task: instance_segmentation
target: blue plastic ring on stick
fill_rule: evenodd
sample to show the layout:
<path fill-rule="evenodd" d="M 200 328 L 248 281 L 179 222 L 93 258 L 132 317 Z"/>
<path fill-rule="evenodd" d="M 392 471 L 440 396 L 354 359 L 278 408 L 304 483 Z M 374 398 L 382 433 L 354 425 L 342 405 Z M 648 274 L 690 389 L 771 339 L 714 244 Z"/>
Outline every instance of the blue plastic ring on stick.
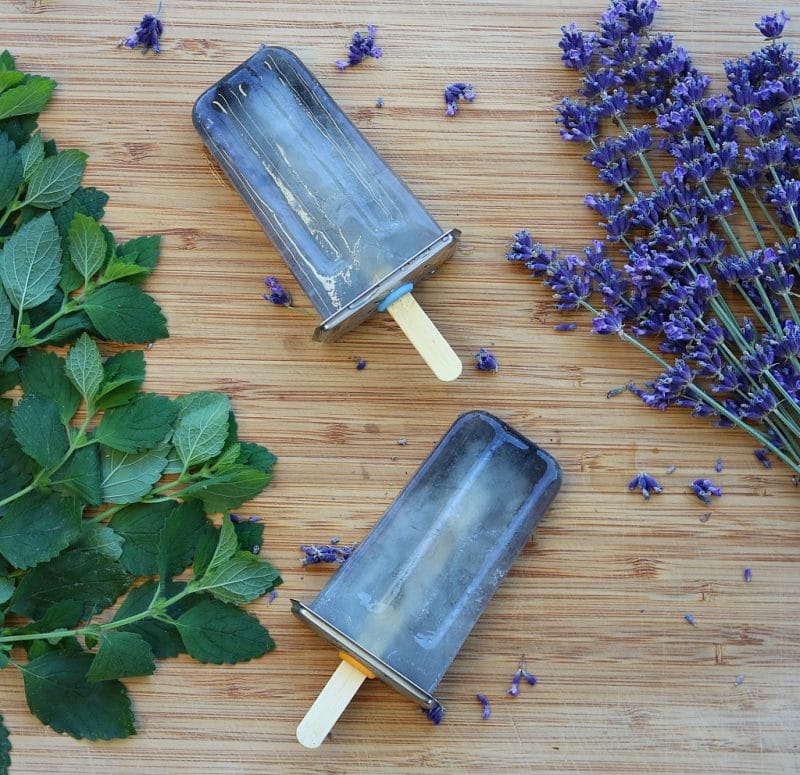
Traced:
<path fill-rule="evenodd" d="M 401 297 L 412 291 L 414 286 L 413 283 L 406 283 L 393 291 L 378 304 L 377 309 L 381 312 L 385 312 L 391 304 L 398 300 Z"/>

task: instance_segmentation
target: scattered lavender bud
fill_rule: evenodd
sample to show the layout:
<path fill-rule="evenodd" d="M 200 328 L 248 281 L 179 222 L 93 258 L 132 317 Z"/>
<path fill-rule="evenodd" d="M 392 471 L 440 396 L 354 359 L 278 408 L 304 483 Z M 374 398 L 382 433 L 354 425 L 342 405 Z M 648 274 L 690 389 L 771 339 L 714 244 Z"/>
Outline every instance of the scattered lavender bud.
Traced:
<path fill-rule="evenodd" d="M 624 386 L 620 386 L 611 389 L 607 392 L 606 397 L 610 399 L 611 398 L 620 394 L 626 391 L 626 389 Z"/>
<path fill-rule="evenodd" d="M 666 472 L 667 474 L 671 474 L 675 472 L 676 469 L 677 471 L 677 466 L 675 465 L 671 465 L 667 467 Z"/>
<path fill-rule="evenodd" d="M 292 305 L 292 297 L 281 285 L 275 276 L 267 276 L 264 280 L 265 285 L 269 287 L 269 293 L 263 294 L 263 298 L 273 304 L 287 307 Z"/>
<path fill-rule="evenodd" d="M 397 440 L 397 444 L 400 446 L 405 446 L 409 443 L 408 442 L 406 438 L 402 438 Z"/>
<path fill-rule="evenodd" d="M 259 522 L 263 520 L 263 518 L 258 516 L 251 516 L 246 520 L 250 523 L 255 523 Z"/>
<path fill-rule="evenodd" d="M 485 695 L 481 693 L 476 693 L 476 699 L 483 705 L 482 719 L 485 720 L 489 718 L 491 710 L 489 700 Z"/>
<path fill-rule="evenodd" d="M 749 567 L 744 569 L 743 578 L 744 576 L 744 581 L 749 583 L 752 579 L 752 572 L 750 568 Z"/>
<path fill-rule="evenodd" d="M 463 82 L 449 83 L 445 88 L 444 93 L 444 100 L 446 104 L 446 112 L 448 116 L 454 116 L 458 110 L 458 100 L 463 99 L 470 103 L 475 99 L 476 93 L 472 85 Z"/>
<path fill-rule="evenodd" d="M 640 489 L 645 500 L 649 500 L 651 492 L 660 493 L 663 491 L 657 480 L 646 472 L 642 471 L 633 478 L 629 483 L 628 487 L 629 491 Z"/>
<path fill-rule="evenodd" d="M 507 690 L 507 694 L 512 695 L 510 696 L 514 697 L 518 696 L 519 692 L 519 685 L 522 675 L 522 670 L 518 669 L 515 673 L 512 679 L 511 687 Z"/>
<path fill-rule="evenodd" d="M 522 671 L 523 678 L 524 677 L 529 685 L 535 685 L 538 683 L 538 679 L 533 675 L 526 670 L 524 668 Z"/>
<path fill-rule="evenodd" d="M 354 32 L 349 47 L 347 60 L 339 60 L 335 63 L 338 69 L 342 71 L 347 67 L 358 64 L 367 56 L 378 59 L 382 56 L 382 49 L 374 45 L 374 41 L 377 30 L 377 27 L 373 25 L 368 25 L 366 38 L 360 31 Z"/>
<path fill-rule="evenodd" d="M 562 323 L 554 325 L 554 330 L 559 331 L 571 331 L 577 329 L 577 324 L 573 322 L 571 323 Z"/>
<path fill-rule="evenodd" d="M 337 536 L 331 538 L 329 543 L 332 545 L 336 545 L 340 542 L 340 538 Z"/>
<path fill-rule="evenodd" d="M 235 523 L 239 523 L 242 521 L 240 516 L 234 513 L 230 513 L 229 518 L 231 522 Z"/>
<path fill-rule="evenodd" d="M 421 709 L 430 721 L 435 725 L 441 724 L 444 714 L 444 708 L 440 704 L 436 703 L 431 709 Z"/>
<path fill-rule="evenodd" d="M 745 680 L 745 676 L 743 675 L 738 675 L 734 681 L 733 684 L 734 686 L 738 686 L 742 684 Z"/>
<path fill-rule="evenodd" d="M 700 500 L 707 504 L 711 503 L 711 496 L 721 497 L 722 493 L 721 488 L 713 485 L 713 483 L 710 479 L 698 478 L 691 483 L 691 486 L 694 492 Z"/>
<path fill-rule="evenodd" d="M 529 685 L 536 685 L 537 681 L 536 677 L 529 673 L 526 668 L 525 658 L 523 654 L 519 661 L 518 667 L 512 679 L 511 686 L 506 693 L 514 697 L 518 696 L 519 692 L 519 685 L 523 676 Z"/>
<path fill-rule="evenodd" d="M 482 347 L 475 355 L 476 361 L 476 369 L 483 371 L 488 371 L 497 372 L 499 367 L 498 361 L 492 353 L 487 349 Z"/>
<path fill-rule="evenodd" d="M 359 358 L 357 361 L 356 365 L 356 369 L 359 370 L 363 370 L 367 367 L 367 363 L 365 359 Z"/>
<path fill-rule="evenodd" d="M 154 53 L 160 53 L 160 47 L 159 39 L 163 32 L 163 24 L 159 17 L 161 10 L 161 2 L 155 14 L 145 14 L 139 23 L 134 29 L 132 35 L 118 43 L 118 47 L 123 46 L 132 49 L 137 48 L 140 44 L 143 48 L 142 53 L 146 54 L 151 47 Z"/>
<path fill-rule="evenodd" d="M 336 563 L 341 564 L 347 560 L 353 552 L 354 546 L 322 545 L 313 545 L 301 545 L 300 549 L 304 552 L 305 556 L 301 559 L 301 565 L 328 563 Z"/>
<path fill-rule="evenodd" d="M 769 451 L 766 449 L 755 449 L 754 454 L 758 461 L 766 468 L 771 468 L 771 462 L 767 456 Z"/>
<path fill-rule="evenodd" d="M 376 106 L 377 108 L 381 108 L 384 106 L 385 102 L 383 97 L 379 97 L 376 101 Z"/>
<path fill-rule="evenodd" d="M 685 621 L 689 623 L 691 625 L 696 627 L 696 623 L 694 618 L 692 614 L 686 614 L 684 617 Z"/>
<path fill-rule="evenodd" d="M 278 593 L 276 589 L 272 589 L 269 594 L 268 603 L 269 604 L 271 605 L 277 597 Z"/>
<path fill-rule="evenodd" d="M 722 458 L 718 458 L 715 465 L 715 471 L 720 473 L 723 469 L 723 462 Z"/>

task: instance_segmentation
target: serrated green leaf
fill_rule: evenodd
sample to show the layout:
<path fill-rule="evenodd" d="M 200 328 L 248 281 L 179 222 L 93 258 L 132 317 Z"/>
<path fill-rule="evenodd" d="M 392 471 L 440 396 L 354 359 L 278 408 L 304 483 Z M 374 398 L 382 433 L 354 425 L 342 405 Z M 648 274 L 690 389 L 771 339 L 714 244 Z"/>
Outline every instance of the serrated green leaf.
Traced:
<path fill-rule="evenodd" d="M 109 198 L 108 194 L 93 187 L 89 187 L 79 186 L 73 194 L 73 197 L 76 201 L 81 212 L 99 221 L 104 216 L 104 208 Z"/>
<path fill-rule="evenodd" d="M 214 462 L 214 468 L 217 470 L 223 470 L 235 464 L 239 458 L 241 450 L 240 443 L 237 442 L 225 448 L 219 456 Z"/>
<path fill-rule="evenodd" d="M 0 363 L 0 393 L 4 393 L 19 384 L 20 376 L 19 363 L 14 359 L 12 355 L 8 355 Z"/>
<path fill-rule="evenodd" d="M 176 621 L 176 625 L 189 655 L 202 663 L 229 664 L 246 661 L 261 656 L 274 648 L 274 643 L 265 629 L 256 618 L 236 606 L 217 600 L 203 600 L 180 616 Z"/>
<path fill-rule="evenodd" d="M 273 587 L 280 578 L 279 572 L 271 565 L 249 552 L 239 551 L 222 564 L 210 567 L 199 582 L 192 582 L 191 587 L 209 592 L 216 598 L 225 602 L 240 604 L 248 603 L 262 596 Z"/>
<path fill-rule="evenodd" d="M 148 273 L 154 269 L 157 264 L 160 252 L 160 243 L 161 239 L 160 235 L 149 235 L 135 238 L 118 246 L 117 253 L 120 257 L 126 257 L 135 256 L 135 263 L 147 271 Z"/>
<path fill-rule="evenodd" d="M 26 115 L 0 120 L 0 130 L 4 131 L 15 144 L 20 147 L 28 141 L 37 127 L 37 115 Z"/>
<path fill-rule="evenodd" d="M 199 392 L 178 398 L 180 408 L 173 438 L 173 443 L 186 468 L 211 460 L 219 454 L 222 449 L 228 434 L 228 417 L 230 410 L 230 402 L 227 395 L 219 393 Z"/>
<path fill-rule="evenodd" d="M 67 377 L 65 367 L 65 360 L 54 353 L 36 349 L 30 349 L 26 354 L 21 373 L 22 386 L 26 394 L 35 394 L 52 401 L 56 406 L 63 423 L 68 423 L 72 418 L 80 405 L 81 399 L 80 395 L 74 386 Z"/>
<path fill-rule="evenodd" d="M 23 167 L 23 179 L 27 180 L 38 163 L 44 159 L 44 146 L 40 134 L 38 133 L 33 135 L 27 143 L 20 148 L 19 152 Z"/>
<path fill-rule="evenodd" d="M 42 617 L 14 630 L 18 634 L 27 634 L 46 633 L 56 630 L 71 629 L 79 622 L 83 609 L 82 603 L 72 600 L 62 600 L 49 607 Z"/>
<path fill-rule="evenodd" d="M 5 603 L 10 599 L 14 592 L 15 588 L 15 584 L 13 579 L 3 575 L 0 579 L 0 605 Z"/>
<path fill-rule="evenodd" d="M 9 88 L 19 85 L 24 79 L 24 73 L 14 70 L 0 70 L 0 92 L 4 91 Z"/>
<path fill-rule="evenodd" d="M 98 406 L 102 408 L 109 408 L 122 405 L 128 402 L 138 390 L 145 378 L 145 367 L 144 354 L 139 350 L 125 350 L 108 359 L 104 364 L 104 380 L 98 395 Z"/>
<path fill-rule="evenodd" d="M 51 559 L 60 553 L 81 533 L 82 511 L 79 501 L 74 498 L 63 498 L 57 495 L 33 491 L 4 506 L 5 515 L 0 519 L 0 553 L 16 568 L 28 568 Z"/>
<path fill-rule="evenodd" d="M 23 161 L 15 145 L 4 132 L 0 132 L 0 210 L 5 209 L 8 204 L 14 200 L 17 191 L 23 180 Z"/>
<path fill-rule="evenodd" d="M 10 303 L 3 289 L 0 286 L 0 362 L 4 359 L 9 352 L 13 349 L 15 336 L 15 317 Z"/>
<path fill-rule="evenodd" d="M 156 575 L 160 535 L 167 519 L 174 509 L 176 503 L 170 500 L 156 503 L 135 503 L 112 516 L 109 525 L 116 533 L 124 539 L 123 550 L 120 561 L 123 567 L 136 576 Z"/>
<path fill-rule="evenodd" d="M 78 739 L 86 738 L 91 740 L 123 738 L 135 734 L 134 717 L 124 684 L 115 680 L 92 682 L 87 677 L 93 661 L 93 656 L 86 653 L 51 651 L 36 658 L 22 668 L 26 698 L 31 712 L 44 723 L 60 733 L 66 733 Z"/>
<path fill-rule="evenodd" d="M 86 332 L 93 335 L 98 335 L 88 317 L 82 312 L 74 312 L 66 315 L 60 318 L 55 322 L 54 326 L 43 335 L 48 343 L 56 345 L 65 344 L 75 340 L 81 333 Z"/>
<path fill-rule="evenodd" d="M 104 379 L 104 373 L 102 361 L 97 345 L 91 337 L 84 333 L 71 348 L 67 356 L 65 367 L 67 376 L 84 398 L 88 404 L 92 403 Z"/>
<path fill-rule="evenodd" d="M 28 394 L 13 408 L 11 420 L 14 436 L 24 452 L 45 468 L 52 466 L 60 462 L 67 450 L 69 445 L 65 428 L 61 421 L 57 407 L 51 400 L 35 394 Z"/>
<path fill-rule="evenodd" d="M 207 479 L 196 482 L 181 490 L 181 497 L 187 500 L 200 500 L 209 514 L 222 512 L 238 508 L 243 504 L 260 494 L 272 478 L 271 474 L 238 464 L 227 470 Z"/>
<path fill-rule="evenodd" d="M 247 551 L 253 554 L 258 554 L 258 551 L 254 551 L 255 547 L 261 548 L 263 542 L 264 522 L 256 522 L 242 521 L 234 524 L 238 545 L 240 549 Z"/>
<path fill-rule="evenodd" d="M 76 269 L 82 277 L 85 285 L 103 266 L 106 259 L 106 243 L 104 235 L 99 224 L 92 218 L 77 211 L 73 218 L 68 231 L 69 256 Z"/>
<path fill-rule="evenodd" d="M 183 469 L 183 464 L 174 446 L 170 445 L 170 447 L 167 458 L 167 464 L 163 472 L 165 474 L 180 474 Z"/>
<path fill-rule="evenodd" d="M 109 527 L 98 523 L 84 522 L 80 536 L 73 544 L 74 548 L 79 550 L 100 553 L 114 560 L 119 560 L 123 550 L 124 540 Z"/>
<path fill-rule="evenodd" d="M 130 585 L 132 578 L 119 564 L 103 552 L 70 548 L 50 561 L 34 566 L 20 581 L 11 602 L 11 610 L 33 619 L 41 617 L 52 604 L 63 600 L 74 600 L 82 604 L 84 615 L 88 616 L 111 605 Z"/>
<path fill-rule="evenodd" d="M 12 747 L 9 736 L 8 730 L 4 722 L 2 715 L 0 715 L 0 774 L 7 775 L 11 764 L 11 753 Z"/>
<path fill-rule="evenodd" d="M 25 82 L 0 94 L 0 120 L 18 116 L 22 116 L 41 112 L 47 103 L 56 85 L 54 80 L 38 76 L 29 76 Z"/>
<path fill-rule="evenodd" d="M 61 255 L 60 237 L 52 216 L 49 212 L 30 221 L 22 226 L 8 239 L 0 256 L 0 280 L 5 288 L 8 298 L 17 310 L 26 310 L 43 303 L 52 296 L 60 279 Z"/>
<path fill-rule="evenodd" d="M 265 473 L 269 473 L 277 460 L 277 457 L 265 447 L 251 442 L 242 442 L 240 445 L 240 454 L 237 462 L 256 469 Z"/>
<path fill-rule="evenodd" d="M 0 55 L 0 71 L 12 71 L 16 69 L 15 61 L 13 56 L 6 48 Z"/>
<path fill-rule="evenodd" d="M 150 492 L 153 486 L 161 477 L 166 464 L 169 445 L 164 444 L 141 453 L 122 452 L 103 446 L 101 450 L 102 474 L 102 497 L 104 502 L 122 504 L 135 503 Z"/>
<path fill-rule="evenodd" d="M 150 675 L 155 671 L 155 664 L 153 652 L 148 643 L 138 634 L 129 632 L 109 632 L 99 634 L 99 650 L 92 662 L 86 678 L 90 681 L 106 681 L 126 677 Z"/>
<path fill-rule="evenodd" d="M 34 170 L 28 183 L 25 200 L 26 204 L 42 208 L 53 208 L 66 202 L 73 193 L 77 189 L 86 165 L 87 154 L 74 149 L 60 152 L 53 156 L 45 158 Z"/>
<path fill-rule="evenodd" d="M 97 330 L 103 337 L 125 343 L 143 343 L 167 337 L 166 321 L 159 307 L 152 298 L 136 286 L 121 282 L 115 282 L 101 287 L 94 291 L 87 297 L 84 308 Z"/>
<path fill-rule="evenodd" d="M 11 421 L 11 414 L 3 412 L 0 416 L 0 500 L 9 497 L 25 487 L 31 482 L 33 475 L 33 461 L 23 453 L 14 436 Z"/>
<path fill-rule="evenodd" d="M 51 483 L 59 489 L 64 488 L 73 493 L 92 506 L 98 506 L 103 502 L 101 484 L 100 454 L 95 444 L 76 450 L 63 465 L 51 476 Z"/>
<path fill-rule="evenodd" d="M 138 265 L 134 262 L 121 261 L 113 258 L 103 271 L 101 278 L 101 282 L 110 282 L 127 278 L 144 276 L 148 273 L 147 269 Z"/>
<path fill-rule="evenodd" d="M 162 580 L 170 579 L 190 565 L 198 544 L 204 534 L 208 519 L 198 503 L 181 503 L 167 517 L 158 540 L 157 573 Z"/>
<path fill-rule="evenodd" d="M 210 521 L 206 525 L 198 543 L 193 562 L 193 578 L 199 578 L 204 574 L 209 565 L 219 543 L 220 530 L 214 526 Z"/>
<path fill-rule="evenodd" d="M 235 529 L 233 523 L 228 517 L 222 520 L 218 537 L 218 542 L 214 552 L 208 565 L 207 570 L 211 570 L 224 564 L 233 557 L 238 549 L 238 542 Z"/>
<path fill-rule="evenodd" d="M 177 415 L 177 406 L 168 397 L 157 394 L 147 393 L 138 395 L 126 405 L 105 411 L 96 431 L 95 437 L 100 444 L 125 452 L 138 452 L 158 446 L 167 436 Z"/>

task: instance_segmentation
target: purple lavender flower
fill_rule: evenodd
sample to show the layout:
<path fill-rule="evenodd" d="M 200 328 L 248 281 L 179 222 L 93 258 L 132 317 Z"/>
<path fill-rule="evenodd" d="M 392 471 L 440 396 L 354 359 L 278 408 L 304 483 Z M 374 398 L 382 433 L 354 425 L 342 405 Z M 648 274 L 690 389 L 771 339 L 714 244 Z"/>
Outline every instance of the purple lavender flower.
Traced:
<path fill-rule="evenodd" d="M 723 469 L 723 462 L 722 458 L 718 458 L 715 464 L 715 471 L 720 473 Z"/>
<path fill-rule="evenodd" d="M 384 106 L 385 102 L 383 97 L 378 97 L 375 105 L 377 108 L 381 108 Z"/>
<path fill-rule="evenodd" d="M 476 369 L 483 371 L 488 371 L 497 372 L 499 368 L 498 362 L 494 355 L 487 349 L 482 347 L 475 355 L 476 361 Z"/>
<path fill-rule="evenodd" d="M 744 569 L 743 576 L 745 582 L 749 583 L 752 579 L 752 572 L 750 568 L 749 567 Z"/>
<path fill-rule="evenodd" d="M 584 71 L 591 63 L 593 55 L 597 48 L 596 36 L 592 33 L 585 37 L 582 31 L 578 30 L 575 24 L 571 23 L 568 27 L 562 27 L 562 37 L 558 44 L 563 51 L 561 58 L 565 66 Z"/>
<path fill-rule="evenodd" d="M 485 694 L 480 693 L 476 693 L 476 699 L 483 705 L 482 719 L 485 720 L 489 718 L 491 713 L 490 704 L 488 699 Z"/>
<path fill-rule="evenodd" d="M 364 370 L 367 366 L 367 361 L 360 357 L 357 361 L 356 365 L 356 369 L 359 370 Z"/>
<path fill-rule="evenodd" d="M 510 696 L 514 697 L 518 696 L 519 692 L 519 684 L 521 680 L 522 676 L 522 670 L 518 669 L 515 673 L 512 679 L 511 685 L 507 692 Z"/>
<path fill-rule="evenodd" d="M 276 589 L 272 589 L 269 594 L 268 603 L 270 605 L 274 602 L 278 595 L 278 593 Z"/>
<path fill-rule="evenodd" d="M 430 721 L 435 725 L 439 725 L 443 719 L 444 715 L 444 707 L 437 703 L 429 709 L 421 709 Z"/>
<path fill-rule="evenodd" d="M 733 681 L 734 686 L 738 686 L 742 684 L 745 680 L 745 676 L 743 675 L 738 675 L 734 681 L 734 683 Z"/>
<path fill-rule="evenodd" d="M 694 618 L 692 614 L 688 613 L 684 616 L 685 621 L 691 625 L 696 627 L 696 623 Z"/>
<path fill-rule="evenodd" d="M 343 546 L 331 544 L 325 545 L 301 545 L 300 549 L 304 552 L 304 556 L 301 561 L 301 565 L 317 564 L 324 563 L 335 563 L 342 564 L 350 557 L 355 547 L 353 546 Z"/>
<path fill-rule="evenodd" d="M 759 462 L 766 468 L 771 468 L 771 462 L 768 457 L 769 449 L 754 449 L 754 455 Z"/>
<path fill-rule="evenodd" d="M 287 306 L 292 306 L 292 298 L 290 293 L 284 289 L 275 276 L 267 276 L 263 282 L 269 287 L 269 293 L 263 294 L 263 298 L 276 305 Z"/>
<path fill-rule="evenodd" d="M 475 99 L 476 93 L 472 85 L 463 82 L 449 83 L 445 88 L 444 93 L 444 100 L 446 104 L 446 115 L 453 116 L 457 113 L 459 100 L 463 99 L 470 103 Z"/>
<path fill-rule="evenodd" d="M 554 330 L 562 332 L 575 330 L 577 327 L 577 323 L 571 322 L 573 323 L 563 323 L 554 325 Z"/>
<path fill-rule="evenodd" d="M 714 485 L 711 479 L 704 478 L 698 478 L 691 483 L 691 487 L 698 498 L 706 504 L 711 503 L 711 496 L 721 497 L 722 491 L 720 487 Z"/>
<path fill-rule="evenodd" d="M 760 21 L 755 23 L 756 28 L 768 39 L 773 40 L 781 37 L 785 24 L 790 18 L 783 9 L 779 13 L 770 15 L 765 15 L 761 17 Z"/>
<path fill-rule="evenodd" d="M 642 471 L 633 478 L 629 483 L 628 487 L 629 491 L 640 490 L 645 500 L 649 500 L 651 493 L 661 493 L 663 489 L 654 477 L 653 477 L 646 472 Z"/>
<path fill-rule="evenodd" d="M 342 71 L 349 66 L 355 65 L 359 63 L 366 57 L 371 57 L 377 59 L 382 56 L 382 49 L 374 45 L 374 42 L 377 29 L 374 25 L 368 25 L 366 38 L 359 30 L 353 33 L 351 42 L 348 51 L 348 59 L 335 61 L 337 68 Z"/>
<path fill-rule="evenodd" d="M 161 2 L 155 14 L 145 14 L 138 25 L 130 36 L 118 44 L 132 49 L 142 45 L 142 54 L 146 54 L 148 50 L 152 49 L 154 53 L 160 53 L 160 37 L 163 33 L 163 24 L 159 17 L 161 10 Z"/>

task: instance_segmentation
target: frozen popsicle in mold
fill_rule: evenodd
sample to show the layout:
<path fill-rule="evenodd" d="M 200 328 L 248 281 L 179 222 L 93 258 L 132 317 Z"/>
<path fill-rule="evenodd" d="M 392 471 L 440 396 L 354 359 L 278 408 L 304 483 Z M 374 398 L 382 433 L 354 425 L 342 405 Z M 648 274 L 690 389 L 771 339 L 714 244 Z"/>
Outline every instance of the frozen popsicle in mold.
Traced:
<path fill-rule="evenodd" d="M 342 111 L 295 54 L 281 47 L 264 47 L 200 96 L 193 109 L 193 120 L 200 135 L 257 218 L 323 319 L 314 336 L 323 341 L 336 339 L 377 311 L 389 311 L 440 379 L 456 379 L 463 364 L 409 293 L 415 284 L 434 272 L 454 252 L 460 233 L 457 229 L 443 230 Z"/>
<path fill-rule="evenodd" d="M 298 728 L 298 740 L 311 748 L 320 744 L 365 678 L 378 676 L 429 710 L 439 703 L 432 695 L 461 646 L 558 491 L 561 481 L 560 468 L 551 456 L 497 418 L 478 410 L 460 416 L 376 525 L 309 606 L 292 600 L 294 613 L 339 648 L 342 662 Z"/>

